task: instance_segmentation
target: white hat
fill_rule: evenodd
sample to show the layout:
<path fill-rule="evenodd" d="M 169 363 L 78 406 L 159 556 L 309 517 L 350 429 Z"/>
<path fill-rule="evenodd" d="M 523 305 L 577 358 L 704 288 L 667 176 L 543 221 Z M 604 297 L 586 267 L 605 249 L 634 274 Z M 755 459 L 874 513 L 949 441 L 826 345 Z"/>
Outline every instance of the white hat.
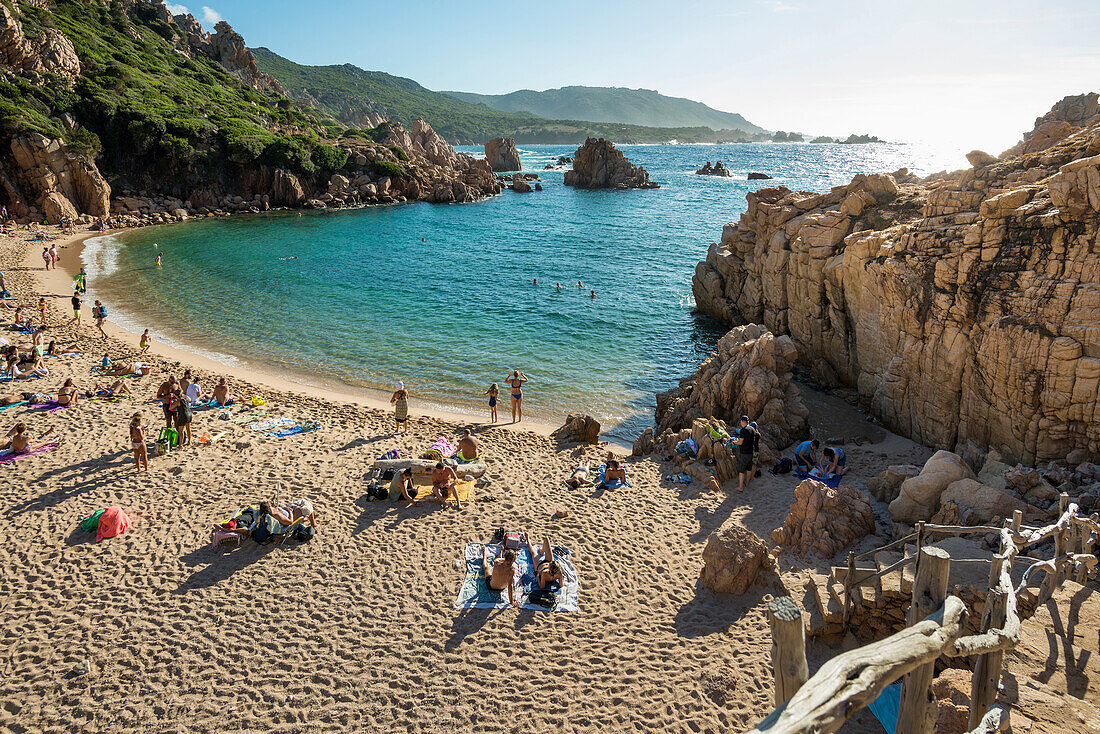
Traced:
<path fill-rule="evenodd" d="M 397 381 L 395 384 L 395 389 L 400 390 L 404 389 L 404 385 L 402 381 Z"/>

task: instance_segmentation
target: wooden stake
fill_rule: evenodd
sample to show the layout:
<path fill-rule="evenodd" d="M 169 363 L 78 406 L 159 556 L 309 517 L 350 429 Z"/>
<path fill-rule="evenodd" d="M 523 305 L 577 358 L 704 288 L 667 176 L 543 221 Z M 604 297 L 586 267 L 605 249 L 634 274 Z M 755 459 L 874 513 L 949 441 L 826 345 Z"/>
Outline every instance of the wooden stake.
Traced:
<path fill-rule="evenodd" d="M 1001 676 L 1004 651 L 997 651 L 978 656 L 975 663 L 972 679 L 970 712 L 968 730 L 976 729 L 989 708 L 995 701 Z M 992 629 L 1003 629 L 1007 616 L 1007 591 L 997 588 L 991 588 L 986 600 L 981 631 L 986 632 Z"/>
<path fill-rule="evenodd" d="M 803 619 L 803 612 L 795 600 L 788 596 L 783 596 L 768 602 L 768 608 L 773 644 L 771 651 L 773 670 L 776 708 L 780 706 L 792 697 L 808 679 L 809 675 L 805 649 L 805 625 Z"/>
<path fill-rule="evenodd" d="M 907 625 L 912 626 L 941 607 L 946 600 L 950 569 L 950 556 L 943 548 L 927 547 L 921 549 L 913 591 L 912 602 L 908 612 Z M 938 706 L 931 692 L 931 683 L 934 673 L 935 664 L 934 660 L 909 672 L 903 680 L 898 723 L 895 734 L 931 734 L 938 712 Z"/>

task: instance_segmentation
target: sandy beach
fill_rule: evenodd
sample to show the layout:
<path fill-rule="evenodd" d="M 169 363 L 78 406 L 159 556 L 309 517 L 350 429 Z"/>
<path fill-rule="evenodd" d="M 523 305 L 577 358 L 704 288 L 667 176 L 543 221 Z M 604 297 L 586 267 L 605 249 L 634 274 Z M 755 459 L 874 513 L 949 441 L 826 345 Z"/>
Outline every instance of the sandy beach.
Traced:
<path fill-rule="evenodd" d="M 398 731 L 487 732 L 729 731 L 748 727 L 773 708 L 769 640 L 762 602 L 767 595 L 799 591 L 810 563 L 780 558 L 781 577 L 740 597 L 715 595 L 700 585 L 701 551 L 709 534 L 728 522 L 739 522 L 763 537 L 783 523 L 797 480 L 765 474 L 743 494 L 675 485 L 661 478 L 670 468 L 654 458 L 628 459 L 632 488 L 567 491 L 560 483 L 579 462 L 601 460 L 609 447 L 558 447 L 544 426 L 475 426 L 490 479 L 463 511 L 365 500 L 363 479 L 373 461 L 392 448 L 420 453 L 439 436 L 454 437 L 469 417 L 426 414 L 413 402 L 410 435 L 394 437 L 389 407 L 360 395 L 337 395 L 223 365 L 156 344 L 153 374 L 135 380 L 136 399 L 119 403 L 88 402 L 53 413 L 16 407 L 0 412 L 4 429 L 23 419 L 36 434 L 52 427 L 62 446 L 0 468 L 0 511 L 9 535 L 0 548 L 0 732 Z M 580 580 L 579 613 L 454 610 L 464 574 L 459 561 L 467 541 L 487 541 L 497 527 L 525 530 L 571 549 Z M 150 473 L 135 474 L 126 430 L 131 413 L 141 411 L 150 427 L 160 426 L 160 409 L 151 399 L 164 377 L 186 368 L 194 369 L 208 386 L 225 374 L 236 394 L 265 394 L 273 415 L 321 421 L 322 429 L 298 437 L 272 438 L 217 417 L 216 411 L 195 412 L 194 434 L 227 432 L 222 440 L 150 459 Z M 240 506 L 271 497 L 276 480 L 287 486 L 283 498 L 310 498 L 322 523 L 309 543 L 210 549 L 210 525 Z M 812 421 L 828 420 L 867 441 L 848 450 L 856 487 L 891 463 L 921 462 L 932 452 L 867 423 L 859 413 L 832 397 L 814 399 Z M 116 358 L 135 353 L 137 337 L 111 326 L 104 341 L 91 323 L 89 301 L 83 328 L 52 327 L 48 338 L 77 346 L 82 355 L 49 359 L 50 377 L 4 391 L 56 390 L 68 376 L 84 391 L 104 350 Z M 68 321 L 69 274 L 42 270 L 39 244 L 1 238 L 0 264 L 13 295 L 27 306 L 50 294 L 49 324 Z M 98 543 L 76 525 L 91 510 L 119 504 L 136 522 L 124 535 Z M 811 642 L 811 671 L 837 651 Z M 873 731 L 864 712 L 845 731 Z M 72 239 L 61 251 L 71 267 L 77 247 Z"/>

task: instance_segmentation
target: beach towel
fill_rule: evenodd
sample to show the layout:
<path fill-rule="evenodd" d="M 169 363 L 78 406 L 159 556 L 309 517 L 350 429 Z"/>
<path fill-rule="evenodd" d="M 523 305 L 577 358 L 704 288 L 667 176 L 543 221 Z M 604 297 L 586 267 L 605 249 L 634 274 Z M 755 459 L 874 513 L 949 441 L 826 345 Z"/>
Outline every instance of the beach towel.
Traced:
<path fill-rule="evenodd" d="M 271 432 L 267 432 L 262 435 L 276 437 L 287 437 L 301 434 L 317 430 L 321 427 L 320 422 L 311 422 L 311 423 L 296 425 L 282 430 Z"/>
<path fill-rule="evenodd" d="M 18 459 L 43 453 L 56 449 L 60 444 L 60 442 L 52 442 L 31 451 L 16 454 L 12 453 L 10 449 L 0 452 L 0 464 L 14 464 Z"/>
<path fill-rule="evenodd" d="M 872 713 L 884 728 L 888 734 L 895 734 L 900 708 L 901 680 L 885 688 L 876 700 L 871 702 L 868 706 Z"/>
<path fill-rule="evenodd" d="M 212 399 L 210 399 L 201 401 L 190 406 L 192 410 L 205 410 L 207 409 L 224 407 Z"/>
<path fill-rule="evenodd" d="M 40 375 L 34 372 L 24 373 L 18 377 L 6 376 L 0 376 L 0 382 L 11 382 L 17 379 L 40 379 Z"/>
<path fill-rule="evenodd" d="M 422 458 L 438 460 L 451 457 L 457 452 L 457 446 L 447 439 L 440 437 L 425 453 Z"/>
<path fill-rule="evenodd" d="M 291 418 L 283 416 L 284 417 L 272 418 L 255 421 L 249 425 L 252 431 L 270 431 L 284 427 L 292 426 L 296 424 L 295 420 Z"/>
<path fill-rule="evenodd" d="M 600 464 L 598 468 L 596 486 L 602 485 L 607 488 L 613 489 L 625 486 L 631 486 L 627 472 L 626 467 L 622 467 L 627 478 L 626 482 L 618 479 L 608 482 L 605 481 L 605 477 L 607 466 L 606 464 Z"/>
<path fill-rule="evenodd" d="M 564 580 L 563 588 L 556 592 L 556 605 L 552 609 L 528 602 L 529 593 L 537 588 L 531 555 L 525 547 L 519 552 L 515 563 L 516 576 L 513 591 L 521 608 L 539 611 L 574 612 L 579 611 L 579 580 L 568 549 L 558 546 L 552 546 L 554 556 L 562 569 Z M 489 590 L 483 573 L 481 551 L 482 543 L 468 543 L 465 548 L 466 575 L 455 602 L 454 608 L 492 609 L 510 607 L 507 590 L 499 591 Z M 487 555 L 491 559 L 497 554 L 501 546 L 497 545 L 487 545 Z"/>
<path fill-rule="evenodd" d="M 233 423 L 241 424 L 250 422 L 258 418 L 261 418 L 267 415 L 266 411 L 255 411 L 243 414 L 232 419 Z"/>
<path fill-rule="evenodd" d="M 80 521 L 80 527 L 84 530 L 90 532 L 97 531 L 100 518 L 105 511 L 105 509 L 100 509 L 95 511 L 85 518 Z"/>
<path fill-rule="evenodd" d="M 42 410 L 46 410 L 51 414 L 68 407 L 68 404 L 63 405 L 54 400 L 50 400 L 44 403 L 31 405 L 31 409 Z"/>
<path fill-rule="evenodd" d="M 106 509 L 100 517 L 98 525 L 96 542 L 120 535 L 132 526 L 132 522 L 128 515 L 119 507 L 115 506 Z"/>
<path fill-rule="evenodd" d="M 21 401 L 5 405 L 0 405 L 0 410 L 2 410 L 13 407 L 24 405 L 28 403 L 25 401 Z"/>
<path fill-rule="evenodd" d="M 437 501 L 433 492 L 433 486 L 429 477 L 414 477 L 415 501 Z M 461 479 L 455 483 L 455 490 L 459 501 L 463 503 L 471 502 L 475 484 L 473 480 L 468 481 Z M 389 499 L 395 501 L 404 501 L 400 488 L 400 476 L 398 473 L 390 483 Z M 447 500 L 453 500 L 453 495 L 448 495 Z"/>
<path fill-rule="evenodd" d="M 820 482 L 831 488 L 837 488 L 843 480 L 844 475 L 839 475 L 833 474 L 827 475 L 815 474 L 807 472 L 797 467 L 793 473 L 798 479 L 805 479 L 809 478 Z"/>

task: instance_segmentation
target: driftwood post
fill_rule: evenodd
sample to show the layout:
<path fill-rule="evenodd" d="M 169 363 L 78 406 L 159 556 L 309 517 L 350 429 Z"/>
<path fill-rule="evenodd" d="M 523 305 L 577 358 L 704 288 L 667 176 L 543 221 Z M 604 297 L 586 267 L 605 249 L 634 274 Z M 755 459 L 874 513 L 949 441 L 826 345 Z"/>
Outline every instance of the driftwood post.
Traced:
<path fill-rule="evenodd" d="M 1001 675 L 1004 652 L 999 650 L 978 656 L 975 663 L 972 679 L 970 712 L 968 729 L 972 730 L 978 727 L 986 712 L 995 701 Z M 1008 591 L 1000 587 L 1000 581 L 1005 559 L 1002 555 L 996 555 L 991 559 L 990 578 L 990 589 L 985 602 L 981 632 L 986 633 L 993 629 L 1003 629 L 1007 620 Z"/>
<path fill-rule="evenodd" d="M 1059 529 L 1054 536 L 1055 543 L 1053 560 L 1054 564 L 1054 571 L 1047 574 L 1040 589 L 1039 602 L 1043 603 L 1050 599 L 1054 592 L 1059 586 L 1060 569 L 1059 563 L 1066 550 L 1066 529 Z M 1059 517 L 1065 514 L 1069 503 L 1068 493 L 1061 493 L 1059 497 Z"/>
<path fill-rule="evenodd" d="M 768 603 L 768 610 L 773 643 L 771 652 L 773 669 L 775 694 L 775 705 L 778 707 L 791 698 L 809 678 L 808 666 L 805 651 L 805 627 L 802 610 L 793 598 L 787 596 L 774 599 Z"/>
<path fill-rule="evenodd" d="M 851 595 L 854 587 L 855 557 L 854 551 L 849 551 L 847 559 L 847 571 L 843 585 L 844 589 L 844 604 L 842 621 L 845 631 L 847 631 L 851 606 Z"/>
<path fill-rule="evenodd" d="M 1023 515 L 1021 510 L 1014 510 L 1011 524 L 1011 528 L 1014 534 L 1018 534 L 1020 531 L 1022 520 Z"/>
<path fill-rule="evenodd" d="M 912 626 L 934 612 L 945 603 L 950 571 L 950 558 L 947 552 L 940 548 L 928 547 L 921 550 L 913 590 L 913 597 L 907 618 L 907 625 Z M 938 710 L 936 702 L 931 693 L 931 683 L 934 672 L 935 659 L 916 668 L 903 678 L 899 715 L 896 734 L 931 734 Z"/>
<path fill-rule="evenodd" d="M 1086 555 L 1092 553 L 1093 541 L 1093 535 L 1091 529 L 1085 527 L 1080 528 L 1081 536 L 1081 547 L 1079 552 Z M 1076 576 L 1076 582 L 1083 585 L 1087 581 L 1088 575 L 1088 570 L 1082 565 L 1078 570 Z"/>

